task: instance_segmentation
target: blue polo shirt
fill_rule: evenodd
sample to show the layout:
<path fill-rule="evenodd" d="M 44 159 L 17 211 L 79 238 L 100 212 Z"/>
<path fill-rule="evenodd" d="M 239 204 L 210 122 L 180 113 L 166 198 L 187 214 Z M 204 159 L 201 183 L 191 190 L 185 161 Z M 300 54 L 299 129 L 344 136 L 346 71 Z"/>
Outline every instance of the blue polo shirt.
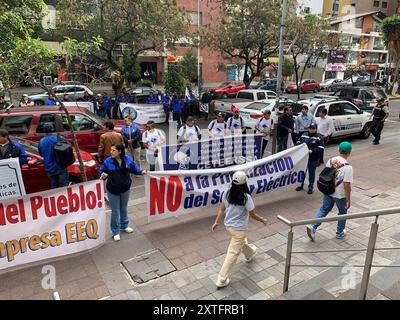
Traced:
<path fill-rule="evenodd" d="M 316 121 L 314 117 L 312 115 L 308 114 L 305 116 L 303 114 L 299 114 L 297 117 L 296 124 L 296 133 L 308 131 L 308 128 L 304 128 L 307 127 L 312 123 L 316 123 Z"/>

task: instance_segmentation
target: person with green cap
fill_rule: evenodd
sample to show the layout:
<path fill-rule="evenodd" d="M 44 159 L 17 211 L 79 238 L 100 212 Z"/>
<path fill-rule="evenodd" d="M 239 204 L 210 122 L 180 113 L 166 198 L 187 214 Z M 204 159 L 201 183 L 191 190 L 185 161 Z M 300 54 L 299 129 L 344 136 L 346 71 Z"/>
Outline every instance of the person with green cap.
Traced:
<path fill-rule="evenodd" d="M 324 218 L 332 209 L 335 203 L 339 211 L 339 215 L 347 214 L 347 210 L 351 207 L 351 184 L 353 181 L 353 167 L 347 162 L 352 150 L 352 144 L 346 141 L 339 144 L 339 156 L 333 157 L 327 162 L 326 167 L 330 167 L 336 169 L 335 180 L 335 191 L 330 195 L 324 194 L 322 206 L 316 214 L 316 218 Z M 336 238 L 341 239 L 345 236 L 346 232 L 345 228 L 346 220 L 340 220 L 337 225 Z M 316 224 L 307 226 L 307 234 L 312 241 L 315 241 L 315 233 L 320 224 Z"/>

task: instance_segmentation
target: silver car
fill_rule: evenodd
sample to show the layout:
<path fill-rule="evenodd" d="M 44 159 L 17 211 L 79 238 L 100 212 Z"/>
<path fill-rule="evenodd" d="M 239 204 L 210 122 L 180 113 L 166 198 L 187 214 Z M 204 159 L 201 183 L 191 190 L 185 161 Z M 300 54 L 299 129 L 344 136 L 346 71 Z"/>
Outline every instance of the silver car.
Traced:
<path fill-rule="evenodd" d="M 63 98 L 66 93 L 69 97 L 71 101 L 84 101 L 83 97 L 86 91 L 90 96 L 93 96 L 93 91 L 91 90 L 87 87 L 83 85 L 57 85 L 52 88 L 52 89 L 58 98 Z M 35 103 L 37 105 L 44 105 L 45 101 L 48 97 L 48 92 L 44 92 L 39 94 L 29 96 Z"/>

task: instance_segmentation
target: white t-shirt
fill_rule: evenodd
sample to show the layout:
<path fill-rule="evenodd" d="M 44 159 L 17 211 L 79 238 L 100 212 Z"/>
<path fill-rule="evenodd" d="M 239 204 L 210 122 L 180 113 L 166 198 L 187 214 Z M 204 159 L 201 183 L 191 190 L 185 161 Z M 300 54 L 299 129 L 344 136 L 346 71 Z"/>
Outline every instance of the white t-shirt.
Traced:
<path fill-rule="evenodd" d="M 161 131 L 156 129 L 153 132 L 149 131 L 145 131 L 143 134 L 143 143 L 147 143 L 148 147 L 146 152 L 149 154 L 154 154 L 154 151 L 166 141 L 165 137 Z"/>
<path fill-rule="evenodd" d="M 211 130 L 212 135 L 215 137 L 222 137 L 225 135 L 226 123 L 224 122 L 221 123 L 216 120 L 212 120 L 208 126 L 208 129 Z"/>
<path fill-rule="evenodd" d="M 263 137 L 263 139 L 268 141 L 270 137 L 270 132 L 272 125 L 272 121 L 271 119 L 267 119 L 263 118 L 258 122 L 257 127 L 260 131 L 261 129 L 261 132 L 269 134 L 267 136 Z"/>
<path fill-rule="evenodd" d="M 194 125 L 191 127 L 189 127 L 188 125 L 184 125 L 179 129 L 178 134 L 179 138 L 185 141 L 194 142 L 199 141 L 198 137 L 198 133 L 196 129 L 196 126 Z M 186 126 L 186 131 L 185 129 Z"/>
<path fill-rule="evenodd" d="M 320 117 L 316 118 L 317 128 L 317 132 L 321 134 L 322 136 L 326 137 L 330 135 L 335 131 L 334 124 L 332 118 L 327 115 L 323 118 Z"/>
<path fill-rule="evenodd" d="M 233 134 L 238 135 L 242 134 L 242 123 L 240 115 L 236 120 L 233 115 L 231 118 L 229 118 L 227 122 L 228 128 Z"/>
<path fill-rule="evenodd" d="M 336 185 L 335 192 L 330 196 L 340 199 L 345 198 L 344 186 L 344 182 L 347 182 L 352 183 L 353 181 L 353 169 L 351 165 L 345 165 L 343 166 L 337 170 L 337 174 L 335 183 L 342 181 L 337 187 Z M 348 161 L 342 157 L 341 156 L 337 156 L 337 157 L 332 158 L 327 162 L 326 167 L 333 167 L 342 165 L 348 163 Z"/>
<path fill-rule="evenodd" d="M 223 199 L 223 203 L 225 207 L 225 213 L 224 224 L 226 227 L 230 227 L 239 230 L 246 230 L 248 225 L 249 216 L 249 212 L 255 209 L 254 203 L 250 195 L 246 194 L 247 199 L 244 206 L 239 206 L 228 203 L 227 196 L 228 192 L 225 192 Z"/>

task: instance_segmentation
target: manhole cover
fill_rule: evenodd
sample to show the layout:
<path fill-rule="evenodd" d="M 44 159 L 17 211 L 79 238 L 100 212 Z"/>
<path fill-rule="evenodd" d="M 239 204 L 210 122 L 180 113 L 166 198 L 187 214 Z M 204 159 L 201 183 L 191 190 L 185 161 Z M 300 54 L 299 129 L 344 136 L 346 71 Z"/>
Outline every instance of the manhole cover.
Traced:
<path fill-rule="evenodd" d="M 158 278 L 165 275 L 170 273 L 176 270 L 174 266 L 170 262 L 158 249 L 153 251 L 141 254 L 131 259 L 122 262 L 123 267 L 125 268 L 133 280 L 135 282 L 141 284 L 153 279 Z"/>

